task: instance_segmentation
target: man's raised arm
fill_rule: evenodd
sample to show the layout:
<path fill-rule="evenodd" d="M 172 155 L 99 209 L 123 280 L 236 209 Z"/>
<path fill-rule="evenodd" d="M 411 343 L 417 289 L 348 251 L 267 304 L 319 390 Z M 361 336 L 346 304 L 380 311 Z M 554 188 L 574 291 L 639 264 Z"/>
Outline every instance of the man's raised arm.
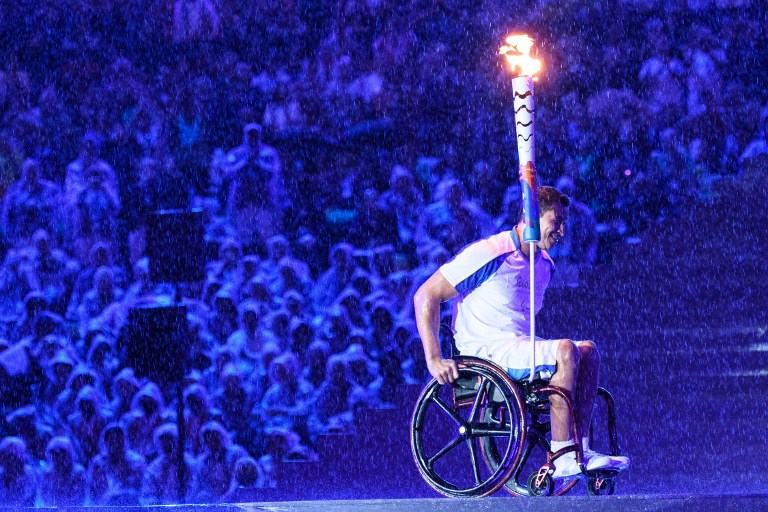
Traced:
<path fill-rule="evenodd" d="M 441 384 L 452 382 L 458 378 L 458 369 L 456 363 L 450 359 L 443 359 L 440 348 L 439 336 L 440 304 L 456 296 L 458 292 L 445 278 L 438 269 L 418 290 L 414 297 L 415 314 L 418 331 L 421 338 L 428 368 L 431 375 Z"/>

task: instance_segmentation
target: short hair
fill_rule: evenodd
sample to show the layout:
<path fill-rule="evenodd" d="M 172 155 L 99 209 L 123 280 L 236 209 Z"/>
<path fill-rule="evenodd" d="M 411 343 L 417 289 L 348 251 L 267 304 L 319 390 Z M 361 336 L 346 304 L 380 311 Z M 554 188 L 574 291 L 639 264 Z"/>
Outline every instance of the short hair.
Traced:
<path fill-rule="evenodd" d="M 543 216 L 547 212 L 554 209 L 557 204 L 567 207 L 570 205 L 570 197 L 560 192 L 552 186 L 542 186 L 537 188 L 537 197 L 539 209 L 539 217 Z M 524 216 L 524 206 L 522 200 L 519 211 L 518 220 L 523 220 Z"/>

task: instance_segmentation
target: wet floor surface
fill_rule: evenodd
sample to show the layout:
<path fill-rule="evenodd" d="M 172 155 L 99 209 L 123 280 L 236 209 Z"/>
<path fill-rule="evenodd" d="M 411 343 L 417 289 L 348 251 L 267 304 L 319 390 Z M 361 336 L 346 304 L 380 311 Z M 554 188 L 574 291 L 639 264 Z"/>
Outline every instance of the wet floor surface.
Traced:
<path fill-rule="evenodd" d="M 593 512 L 645 512 L 666 511 L 709 512 L 713 511 L 724 512 L 751 510 L 768 510 L 768 494 L 758 495 L 699 495 L 643 496 L 568 497 L 523 499 L 518 497 L 456 500 L 438 498 L 434 499 L 352 500 L 278 502 L 261 502 L 237 504 L 158 506 L 136 507 L 110 507 L 106 509 L 112 512 L 257 512 L 261 511 L 278 512 L 425 512 L 459 509 L 463 512 L 482 512 L 486 511 L 501 512 L 566 512 L 586 510 Z M 88 512 L 98 508 L 56 508 L 57 511 Z M 1 512 L 40 509 L 13 509 L 0 507 Z"/>

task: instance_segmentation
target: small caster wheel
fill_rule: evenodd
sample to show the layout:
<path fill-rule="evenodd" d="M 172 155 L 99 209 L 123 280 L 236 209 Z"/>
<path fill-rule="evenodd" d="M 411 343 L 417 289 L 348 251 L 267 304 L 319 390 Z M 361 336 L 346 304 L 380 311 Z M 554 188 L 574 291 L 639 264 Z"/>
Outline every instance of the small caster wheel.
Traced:
<path fill-rule="evenodd" d="M 555 486 L 553 478 L 542 470 L 532 473 L 528 480 L 528 488 L 532 496 L 552 496 Z"/>
<path fill-rule="evenodd" d="M 597 478 L 593 477 L 588 479 L 587 485 L 588 493 L 593 496 L 606 495 L 612 495 L 615 490 L 615 484 L 613 478 Z"/>

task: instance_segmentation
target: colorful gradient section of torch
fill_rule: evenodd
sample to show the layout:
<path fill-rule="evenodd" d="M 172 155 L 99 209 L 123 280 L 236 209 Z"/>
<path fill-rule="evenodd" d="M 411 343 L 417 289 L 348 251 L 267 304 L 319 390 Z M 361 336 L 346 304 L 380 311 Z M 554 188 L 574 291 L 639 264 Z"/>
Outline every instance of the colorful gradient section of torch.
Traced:
<path fill-rule="evenodd" d="M 519 175 L 522 194 L 525 226 L 522 237 L 524 242 L 540 242 L 539 211 L 537 197 L 537 185 L 535 161 L 534 113 L 535 115 L 534 87 L 535 73 L 541 69 L 541 62 L 530 55 L 535 41 L 526 35 L 511 35 L 506 38 L 506 43 L 500 50 L 500 54 L 505 55 L 515 76 L 512 81 L 514 94 L 514 104 L 519 162 Z"/>

